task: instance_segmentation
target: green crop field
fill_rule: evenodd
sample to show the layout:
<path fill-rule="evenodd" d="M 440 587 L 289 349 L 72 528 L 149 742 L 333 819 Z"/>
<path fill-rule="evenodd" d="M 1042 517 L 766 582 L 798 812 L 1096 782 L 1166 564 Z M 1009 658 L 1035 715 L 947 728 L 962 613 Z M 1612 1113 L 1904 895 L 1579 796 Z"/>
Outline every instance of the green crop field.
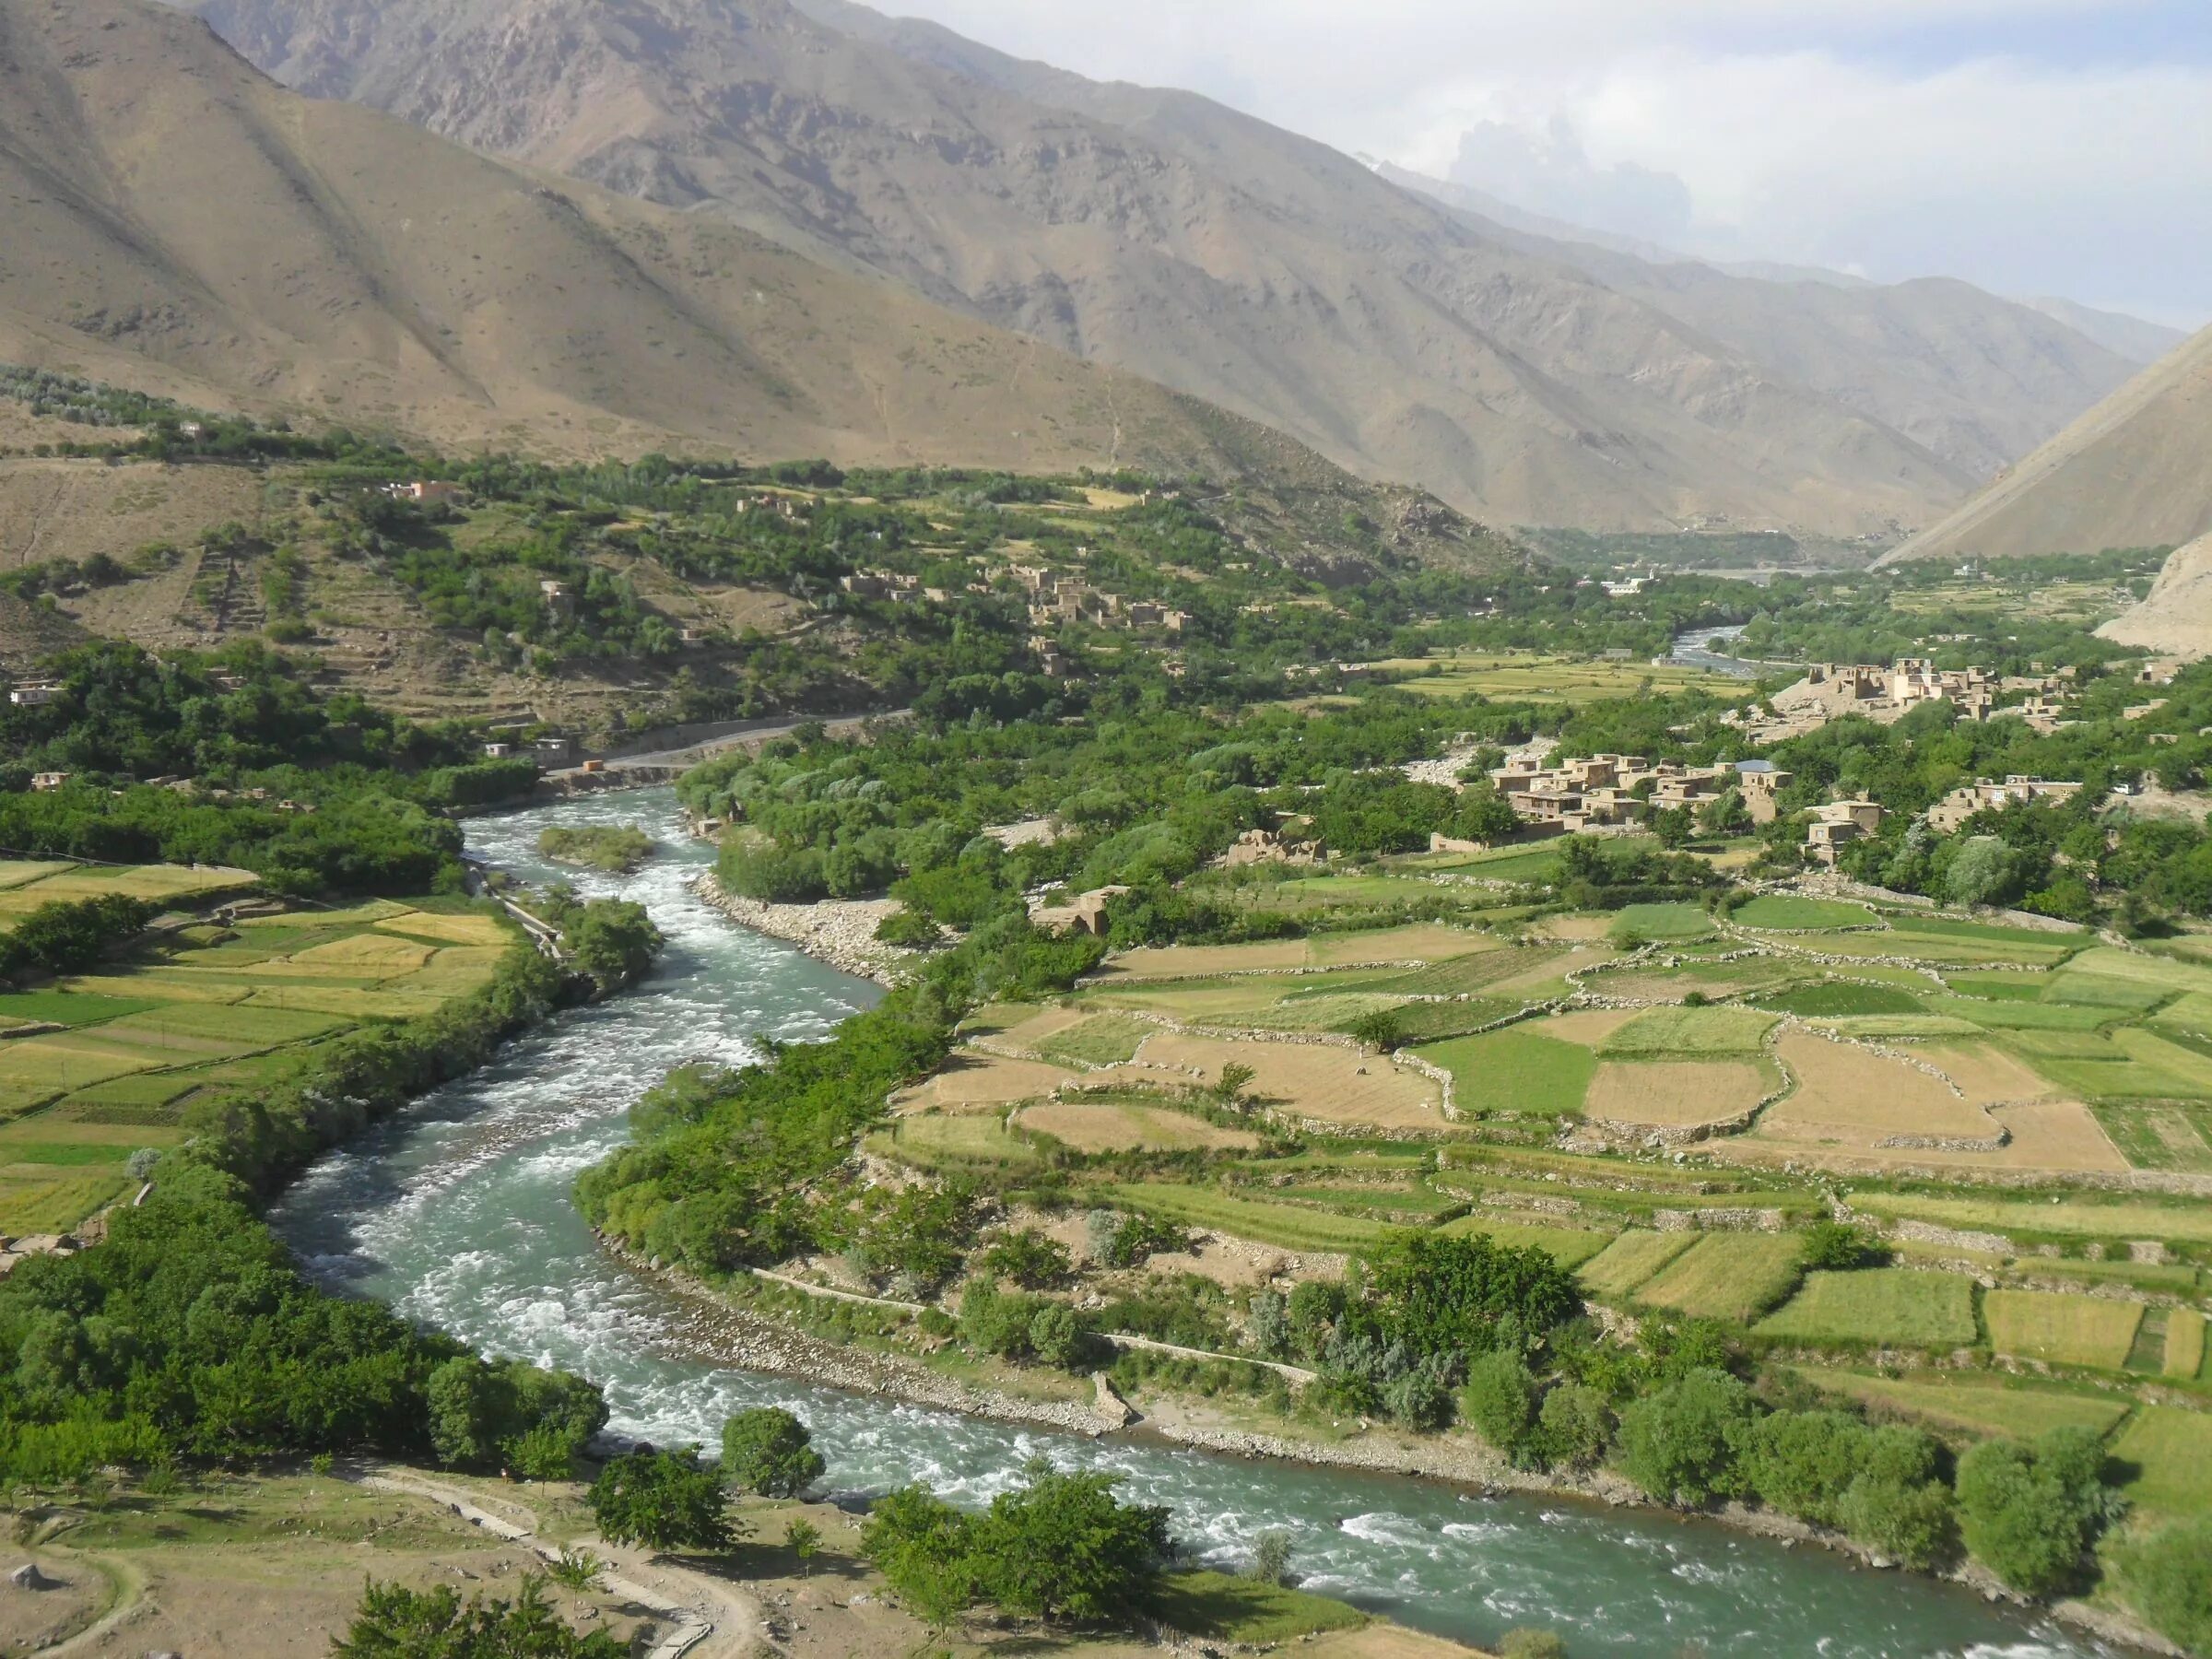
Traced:
<path fill-rule="evenodd" d="M 1960 1275 L 1900 1268 L 1811 1273 L 1793 1299 L 1754 1328 L 1759 1335 L 1816 1342 L 1831 1341 L 1927 1348 L 1947 1348 L 1971 1345 L 1976 1337 L 1971 1281 Z"/>
<path fill-rule="evenodd" d="M 1392 1230 L 1384 1223 L 1300 1206 L 1233 1196 L 1209 1187 L 1146 1183 L 1107 1189 L 1116 1204 L 1188 1225 L 1210 1229 L 1237 1237 L 1289 1249 L 1351 1253 L 1370 1248 Z"/>
<path fill-rule="evenodd" d="M 1554 1257 L 1562 1266 L 1571 1269 L 1603 1253 L 1612 1241 L 1613 1235 L 1606 1232 L 1500 1221 L 1485 1217 L 1467 1217 L 1446 1223 L 1440 1230 L 1446 1236 L 1459 1237 L 1480 1233 L 1501 1246 L 1541 1249 Z"/>
<path fill-rule="evenodd" d="M 2173 988 L 2098 973 L 2077 971 L 2071 964 L 2053 974 L 2045 994 L 2050 1002 L 2142 1014 L 2159 1007 L 2175 994 Z"/>
<path fill-rule="evenodd" d="M 2113 1009 L 2021 1000 L 1987 1000 L 1952 995 L 1929 996 L 1924 1005 L 1930 1011 L 1953 1016 L 1989 1030 L 2024 1032 L 2091 1033 L 2120 1017 Z"/>
<path fill-rule="evenodd" d="M 2073 1393 L 1977 1374 L 1916 1373 L 1902 1379 L 1842 1371 L 1799 1369 L 1796 1374 L 1817 1386 L 1852 1398 L 1872 1408 L 1921 1419 L 1934 1427 L 1961 1430 L 1973 1436 L 2031 1439 L 2054 1427 L 2079 1427 L 2101 1435 L 2110 1431 L 2128 1412 L 2130 1401 L 2108 1395 Z"/>
<path fill-rule="evenodd" d="M 1530 947 L 1504 948 L 1465 956 L 1417 970 L 1401 971 L 1373 982 L 1368 989 L 1409 996 L 1457 995 L 1479 991 L 1500 982 L 1531 973 L 1569 955 L 1562 947 Z"/>
<path fill-rule="evenodd" d="M 1759 1008 L 1806 1018 L 1906 1015 L 1922 1014 L 1924 1006 L 1916 996 L 1895 987 L 1855 983 L 1841 980 L 1794 985 L 1755 994 L 1751 1000 Z"/>
<path fill-rule="evenodd" d="M 1946 985 L 1959 994 L 1983 1000 L 2011 1002 L 2032 1002 L 2040 1000 L 2051 982 L 2053 976 L 2040 972 L 2018 972 L 2006 973 L 1970 971 L 1949 973 L 1943 976 Z"/>
<path fill-rule="evenodd" d="M 1434 872 L 1459 874 L 1487 881 L 1515 885 L 1550 883 L 1558 876 L 1560 850 L 1554 844 L 1504 848 L 1487 854 L 1452 856 L 1441 862 L 1425 863 L 1423 867 Z"/>
<path fill-rule="evenodd" d="M 1582 1265 L 1578 1274 L 1585 1288 L 1595 1296 L 1608 1300 L 1623 1300 L 1687 1251 L 1701 1237 L 1690 1232 L 1661 1233 L 1632 1230 L 1618 1236 L 1603 1252 Z"/>
<path fill-rule="evenodd" d="M 2124 1366 L 2145 1313 L 2143 1303 L 2071 1293 L 1994 1289 L 1984 1297 L 1983 1311 L 1993 1350 L 2000 1355 L 2117 1371 Z"/>
<path fill-rule="evenodd" d="M 1125 1062 L 1132 1058 L 1146 1037 L 1155 1033 L 1159 1028 L 1144 1020 L 1111 1014 L 1092 1016 L 1049 1037 L 1038 1045 L 1037 1053 L 1049 1061 L 1105 1065 Z"/>
<path fill-rule="evenodd" d="M 0 1233 L 12 1237 L 68 1231 L 96 1210 L 124 1194 L 130 1184 L 120 1171 L 44 1175 L 32 1173 L 28 1167 L 19 1167 L 0 1177 Z"/>
<path fill-rule="evenodd" d="M 2204 1314 L 2194 1310 L 2177 1308 L 2170 1311 L 2162 1358 L 2161 1371 L 2165 1376 L 2194 1380 L 2205 1373 L 2206 1355 L 2206 1320 Z"/>
<path fill-rule="evenodd" d="M 1867 926 L 1878 922 L 1874 913 L 1864 906 L 1795 896 L 1760 894 L 1730 913 L 1733 920 L 1744 926 L 1755 929 L 1783 931 L 1821 930 Z"/>
<path fill-rule="evenodd" d="M 1853 1206 L 1873 1216 L 1926 1220 L 1947 1226 L 2028 1235 L 2042 1234 L 2116 1241 L 2158 1240 L 2212 1242 L 2212 1206 L 2181 1199 L 2169 1203 L 2137 1200 L 2100 1203 L 2085 1201 L 2037 1202 L 2023 1200 L 1867 1192 L 1853 1195 Z"/>
<path fill-rule="evenodd" d="M 1633 938 L 1669 942 L 1700 938 L 1714 931 L 1712 918 L 1701 907 L 1682 903 L 1642 903 L 1628 905 L 1617 912 L 1609 935 L 1617 942 Z"/>
<path fill-rule="evenodd" d="M 1673 1056 L 1690 1058 L 1759 1053 L 1764 1035 L 1775 1023 L 1773 1017 L 1756 1010 L 1728 1006 L 1677 1007 L 1650 1009 L 1611 1033 L 1598 1045 L 1601 1055 L 1622 1058 Z"/>
<path fill-rule="evenodd" d="M 1696 1316 L 1747 1323 L 1782 1300 L 1797 1283 L 1802 1265 L 1801 1242 L 1794 1235 L 1714 1232 L 1702 1235 L 1691 1249 L 1649 1279 L 1633 1294 L 1636 1301 Z"/>
<path fill-rule="evenodd" d="M 2158 1520 L 2192 1519 L 2212 1512 L 2212 1414 L 2163 1406 L 2145 1406 L 2112 1447 L 2114 1458 L 2135 1472 L 2121 1488 L 2138 1509 Z"/>
<path fill-rule="evenodd" d="M 1510 1113 L 1527 1116 L 1564 1116 L 1579 1112 L 1598 1063 L 1589 1048 L 1541 1035 L 1541 1022 L 1530 1022 L 1479 1035 L 1434 1044 L 1417 1051 L 1419 1056 L 1453 1075 L 1456 1108 L 1465 1114 Z"/>
<path fill-rule="evenodd" d="M 2132 1166 L 2142 1169 L 2212 1174 L 2212 1109 L 2163 1102 L 2155 1104 L 2107 1104 L 2097 1107 L 2096 1118 Z"/>

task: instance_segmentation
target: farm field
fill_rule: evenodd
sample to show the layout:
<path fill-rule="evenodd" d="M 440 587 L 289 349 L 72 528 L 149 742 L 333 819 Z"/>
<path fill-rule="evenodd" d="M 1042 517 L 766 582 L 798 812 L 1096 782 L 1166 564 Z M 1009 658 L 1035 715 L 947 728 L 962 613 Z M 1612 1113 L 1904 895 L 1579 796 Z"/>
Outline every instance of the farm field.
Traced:
<path fill-rule="evenodd" d="M 65 1231 L 126 1189 L 124 1167 L 133 1150 L 170 1147 L 183 1137 L 186 1112 L 230 1095 L 276 1084 L 311 1062 L 319 1044 L 362 1023 L 423 1015 L 487 983 L 516 935 L 500 919 L 459 904 L 434 910 L 388 900 L 344 912 L 299 912 L 164 936 L 92 973 L 65 979 L 48 988 L 0 995 L 0 1028 L 61 1027 L 0 1041 L 0 1234 Z M 140 872 L 139 888 L 198 893 L 219 891 Z M 9 890 L 37 891 L 42 879 Z"/>
<path fill-rule="evenodd" d="M 1641 1014 L 1606 1036 L 1599 1046 L 1599 1053 L 1610 1058 L 1697 1057 L 1757 1054 L 1774 1018 L 1757 1010 L 1729 1006 L 1706 1007 L 1658 1007 Z"/>
<path fill-rule="evenodd" d="M 2163 1239 L 2212 1243 L 2212 1206 L 2183 1200 L 2168 1202 L 2129 1201 L 2100 1203 L 2084 1200 L 2053 1203 L 1988 1197 L 1881 1193 L 1855 1194 L 1852 1205 L 1870 1216 L 1920 1219 L 1953 1227 L 1992 1230 L 2030 1238 L 2044 1235 L 2116 1241 Z"/>
<path fill-rule="evenodd" d="M 1448 1071 L 1453 1077 L 1455 1108 L 1464 1116 L 1506 1113 L 1529 1116 L 1565 1116 L 1579 1113 L 1598 1064 L 1588 1047 L 1545 1034 L 1546 1022 L 1526 1022 L 1503 1030 L 1431 1045 L 1417 1051 L 1419 1057 Z"/>
<path fill-rule="evenodd" d="M 2071 1392 L 1982 1373 L 1918 1372 L 1897 1378 L 1848 1370 L 1796 1368 L 1799 1375 L 1821 1388 L 1849 1397 L 1882 1414 L 1917 1419 L 1935 1429 L 1954 1430 L 1976 1437 L 2031 1439 L 2054 1427 L 2079 1427 L 2105 1435 L 2126 1416 L 2131 1403 L 2124 1396 Z"/>
<path fill-rule="evenodd" d="M 2146 1311 L 2141 1303 L 2078 1294 L 2017 1290 L 1992 1290 L 1984 1297 L 1983 1311 L 1993 1351 L 2007 1357 L 2118 1371 L 2124 1367 Z"/>
<path fill-rule="evenodd" d="M 199 901 L 224 892 L 241 892 L 258 886 L 260 878 L 249 872 L 216 866 L 149 865 L 84 865 L 67 863 L 0 860 L 0 931 L 12 924 L 12 920 L 48 903 L 69 902 L 115 895 L 150 900 Z"/>
<path fill-rule="evenodd" d="M 1239 945 L 1147 947 L 1125 952 L 1110 959 L 1099 971 L 1095 982 L 1109 984 L 1135 981 L 1212 977 L 1227 973 L 1267 972 L 1382 964 L 1430 964 L 1501 947 L 1496 936 L 1435 924 L 1419 924 L 1407 926 Z"/>
<path fill-rule="evenodd" d="M 2155 1405 L 2143 1406 L 2112 1445 L 2113 1456 L 2136 1471 L 2122 1488 L 2137 1508 L 2155 1519 L 2187 1519 L 2212 1512 L 2212 1414 Z"/>
<path fill-rule="evenodd" d="M 1714 931 L 1712 918 L 1701 907 L 1684 903 L 1650 903 L 1629 905 L 1618 912 L 1609 933 L 1616 943 L 1639 938 L 1650 941 L 1672 942 L 1703 938 Z"/>
<path fill-rule="evenodd" d="M 1589 1291 L 1610 1301 L 1627 1299 L 1638 1288 L 1690 1248 L 1700 1236 L 1692 1233 L 1661 1233 L 1633 1230 L 1618 1234 L 1604 1251 L 1582 1265 L 1579 1276 Z"/>
<path fill-rule="evenodd" d="M 1094 1152 L 1157 1148 L 1254 1149 L 1260 1145 L 1260 1137 L 1249 1131 L 1228 1128 L 1191 1114 L 1142 1105 L 1063 1100 L 1025 1108 L 1014 1120 L 1018 1128 L 1046 1135 L 1080 1152 Z"/>
<path fill-rule="evenodd" d="M 2205 1375 L 2207 1349 L 2206 1315 L 2193 1310 L 2178 1308 L 2171 1311 L 2163 1346 L 2161 1373 L 2167 1377 L 2189 1380 Z"/>
<path fill-rule="evenodd" d="M 1580 703 L 1640 695 L 1648 690 L 1660 696 L 1689 688 L 1738 684 L 1728 677 L 1682 665 L 1544 656 L 1481 654 L 1423 660 L 1409 659 L 1381 665 L 1411 676 L 1402 682 L 1405 689 L 1425 695 L 1450 697 L 1475 695 L 1515 701 Z"/>
<path fill-rule="evenodd" d="M 1746 1323 L 1780 1302 L 1797 1282 L 1802 1260 L 1801 1245 L 1794 1235 L 1712 1232 L 1701 1235 L 1689 1250 L 1665 1266 L 1632 1293 L 1635 1301 L 1694 1316 Z"/>
<path fill-rule="evenodd" d="M 1852 903 L 1781 894 L 1759 894 L 1730 913 L 1731 919 L 1740 926 L 1756 930 L 1803 931 L 1871 926 L 1878 920 L 1868 908 Z"/>
<path fill-rule="evenodd" d="M 1606 1061 L 1600 1065 L 1583 1101 L 1586 1117 L 1606 1124 L 1657 1129 L 1696 1128 L 1735 1121 L 1758 1106 L 1771 1088 L 1769 1071 L 1758 1063 L 1740 1061 Z"/>
<path fill-rule="evenodd" d="M 1758 1335 L 1795 1340 L 1941 1348 L 1972 1345 L 1976 1335 L 1971 1281 L 1960 1275 L 1900 1268 L 1869 1268 L 1847 1272 L 1814 1272 L 1788 1302 L 1753 1327 Z"/>

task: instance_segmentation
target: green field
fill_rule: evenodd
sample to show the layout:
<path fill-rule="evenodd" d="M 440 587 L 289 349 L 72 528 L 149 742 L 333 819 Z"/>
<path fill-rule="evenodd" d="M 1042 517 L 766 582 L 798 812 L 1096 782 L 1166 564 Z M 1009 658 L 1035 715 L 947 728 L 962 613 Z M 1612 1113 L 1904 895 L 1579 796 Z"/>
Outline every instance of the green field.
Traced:
<path fill-rule="evenodd" d="M 1147 1183 L 1107 1188 L 1111 1199 L 1125 1207 L 1282 1248 L 1351 1253 L 1371 1248 L 1391 1230 L 1385 1223 L 1297 1205 L 1233 1196 L 1209 1187 Z"/>
<path fill-rule="evenodd" d="M 2159 1520 L 2195 1518 L 2212 1511 L 2212 1414 L 2163 1406 L 2145 1406 L 2112 1446 L 2114 1458 L 2133 1472 L 2121 1489 L 2139 1509 Z"/>
<path fill-rule="evenodd" d="M 1419 1049 L 1417 1054 L 1453 1076 L 1455 1107 L 1465 1114 L 1509 1113 L 1526 1116 L 1565 1116 L 1579 1112 L 1598 1063 L 1589 1048 L 1542 1035 L 1539 1023 L 1531 1022 L 1473 1037 L 1456 1039 Z"/>
<path fill-rule="evenodd" d="M 1148 1613 L 1172 1630 L 1203 1641 L 1262 1649 L 1300 1641 L 1323 1632 L 1358 1629 L 1369 1617 L 1347 1603 L 1281 1585 L 1216 1571 L 1167 1572 L 1149 1594 Z"/>
<path fill-rule="evenodd" d="M 2162 1357 L 2161 1372 L 2168 1377 L 2193 1380 L 2206 1374 L 2206 1316 L 2193 1310 L 2177 1308 L 2170 1311 Z"/>
<path fill-rule="evenodd" d="M 2212 1173 L 2212 1108 L 2173 1102 L 2099 1105 L 2095 1112 L 2099 1122 L 2128 1161 L 2136 1168 L 2194 1173 Z"/>
<path fill-rule="evenodd" d="M 1468 1217 L 1447 1223 L 1440 1230 L 1447 1236 L 1458 1237 L 1480 1233 L 1500 1245 L 1517 1248 L 1534 1247 L 1544 1250 L 1570 1270 L 1603 1253 L 1612 1241 L 1612 1235 L 1606 1232 L 1500 1221 L 1485 1217 Z"/>
<path fill-rule="evenodd" d="M 1976 1338 L 1972 1281 L 1959 1275 L 1900 1268 L 1808 1273 L 1801 1288 L 1787 1303 L 1754 1327 L 1759 1335 L 1815 1342 L 1829 1341 L 1928 1348 L 1971 1346 Z"/>
<path fill-rule="evenodd" d="M 1758 1008 L 1811 1018 L 1876 1016 L 1916 1015 L 1924 1011 L 1920 999 L 1899 988 L 1839 981 L 1822 981 L 1757 994 L 1750 999 Z"/>
<path fill-rule="evenodd" d="M 1661 1233 L 1632 1230 L 1618 1236 L 1601 1253 L 1583 1265 L 1578 1274 L 1586 1289 L 1599 1298 L 1617 1300 L 1629 1297 L 1641 1286 L 1695 1244 L 1700 1235 L 1688 1232 Z"/>
<path fill-rule="evenodd" d="M 1115 1065 L 1131 1060 L 1143 1040 L 1161 1029 L 1144 1020 L 1111 1014 L 1092 1016 L 1047 1038 L 1037 1046 L 1037 1053 L 1044 1059 L 1063 1064 Z"/>
<path fill-rule="evenodd" d="M 1453 855 L 1422 866 L 1434 872 L 1459 874 L 1485 881 L 1513 885 L 1548 884 L 1558 876 L 1560 850 L 1553 843 L 1502 848 L 1485 854 Z"/>
<path fill-rule="evenodd" d="M 1701 1235 L 1692 1248 L 1645 1282 L 1634 1294 L 1635 1301 L 1696 1316 L 1747 1323 L 1782 1300 L 1798 1282 L 1802 1260 L 1801 1242 L 1793 1235 L 1712 1232 Z"/>
<path fill-rule="evenodd" d="M 1650 1009 L 1611 1033 L 1600 1043 L 1598 1052 L 1606 1057 L 1631 1058 L 1675 1056 L 1691 1059 L 1728 1055 L 1750 1055 L 1759 1053 L 1764 1034 L 1775 1024 L 1773 1017 L 1756 1010 L 1729 1006 L 1688 1007 L 1675 1006 Z"/>
<path fill-rule="evenodd" d="M 2212 1242 L 2212 1206 L 2192 1201 L 2052 1202 L 1868 1192 L 1853 1196 L 1853 1206 L 1874 1216 L 1922 1219 L 1953 1227 L 2030 1235 L 2059 1235 L 2108 1240 L 2159 1240 Z"/>
<path fill-rule="evenodd" d="M 1714 932 L 1711 915 L 1699 906 L 1683 903 L 1641 903 L 1629 905 L 1616 912 L 1609 935 L 1617 943 L 1635 939 L 1663 942 L 1674 942 L 1700 938 Z"/>
<path fill-rule="evenodd" d="M 1902 1379 L 1842 1371 L 1798 1369 L 1796 1374 L 1818 1387 L 1846 1395 L 1867 1406 L 1918 1418 L 1936 1427 L 1959 1430 L 1973 1435 L 2031 1439 L 2054 1427 L 2079 1427 L 2105 1434 L 2126 1415 L 2131 1402 L 2106 1394 L 2077 1394 L 1979 1374 L 1918 1372 Z"/>
<path fill-rule="evenodd" d="M 1740 687 L 1742 682 L 1729 677 L 1686 666 L 1559 657 L 1479 654 L 1435 659 L 1394 661 L 1380 665 L 1407 674 L 1402 688 L 1418 694 L 1443 697 L 1477 696 L 1517 702 L 1580 704 L 1713 687 Z"/>
<path fill-rule="evenodd" d="M 1993 1350 L 2003 1356 L 2118 1371 L 2124 1367 L 2146 1311 L 2143 1303 L 2070 1293 L 1993 1289 L 1984 1297 L 1983 1311 Z"/>
<path fill-rule="evenodd" d="M 1751 929 L 1780 931 L 1803 931 L 1869 926 L 1878 920 L 1865 906 L 1789 895 L 1760 894 L 1730 913 L 1733 921 Z"/>

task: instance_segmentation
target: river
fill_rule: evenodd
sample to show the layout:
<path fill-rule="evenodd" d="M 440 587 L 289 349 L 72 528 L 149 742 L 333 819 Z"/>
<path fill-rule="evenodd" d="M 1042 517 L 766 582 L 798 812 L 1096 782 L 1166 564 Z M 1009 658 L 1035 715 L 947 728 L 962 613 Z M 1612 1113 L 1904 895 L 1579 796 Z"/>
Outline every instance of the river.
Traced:
<path fill-rule="evenodd" d="M 981 1501 L 1011 1484 L 1033 1456 L 1116 1472 L 1128 1496 L 1171 1506 L 1179 1536 L 1201 1558 L 1233 1564 L 1263 1530 L 1288 1528 L 1308 1583 L 1440 1634 L 1481 1642 L 1522 1624 L 1557 1629 L 1578 1655 L 1756 1657 L 2067 1659 L 2108 1651 L 1934 1581 L 1858 1569 L 1819 1549 L 1791 1549 L 1706 1523 L 1523 1497 L 1486 1500 L 1433 1483 L 1209 1456 L 1125 1439 L 1084 1441 L 719 1368 L 684 1347 L 676 1302 L 599 1252 L 569 1197 L 574 1174 L 624 1143 L 628 1105 L 673 1065 L 696 1058 L 737 1064 L 756 1054 L 754 1038 L 817 1039 L 878 994 L 778 943 L 739 929 L 693 898 L 685 885 L 710 855 L 688 839 L 671 791 L 597 794 L 468 824 L 472 849 L 533 880 L 563 876 L 536 856 L 535 841 L 547 824 L 641 823 L 661 841 L 661 854 L 633 877 L 571 877 L 587 895 L 621 895 L 645 903 L 671 942 L 655 977 L 636 994 L 567 1015 L 507 1050 L 497 1065 L 434 1094 L 310 1171 L 275 1213 L 274 1223 L 323 1282 L 375 1298 L 493 1352 L 571 1368 L 605 1384 L 616 1429 L 663 1442 L 717 1442 L 722 1420 L 744 1406 L 782 1403 L 808 1419 L 839 1494 L 866 1494 L 917 1479 L 960 1501 Z"/>

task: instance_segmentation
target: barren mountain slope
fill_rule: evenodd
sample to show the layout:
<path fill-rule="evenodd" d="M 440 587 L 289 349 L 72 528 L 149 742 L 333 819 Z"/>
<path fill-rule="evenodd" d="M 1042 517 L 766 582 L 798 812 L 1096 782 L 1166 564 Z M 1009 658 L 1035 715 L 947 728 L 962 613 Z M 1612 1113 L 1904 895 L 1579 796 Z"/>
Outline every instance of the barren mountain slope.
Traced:
<path fill-rule="evenodd" d="M 2180 545 L 2212 531 L 2212 329 L 2206 329 L 2085 415 L 1953 514 L 1895 550 L 1887 560 L 1968 556 L 1997 557 Z"/>
<path fill-rule="evenodd" d="M 688 208 L 704 206 L 805 251 L 888 274 L 935 298 L 1277 426 L 1339 461 L 1380 476 L 1414 478 L 1491 521 L 1665 529 L 1715 514 L 1739 524 L 1857 533 L 1923 522 L 1971 488 L 1975 477 L 1890 428 L 1558 261 L 1534 258 L 1435 202 L 1393 187 L 1347 158 L 1189 95 L 1102 86 L 1008 60 L 935 30 L 917 45 L 909 28 L 845 13 L 835 29 L 774 0 L 198 0 L 196 8 L 258 63 L 306 91 L 362 100 L 468 143 Z"/>
<path fill-rule="evenodd" d="M 2168 559 L 2146 599 L 2096 630 L 2103 638 L 2191 660 L 2212 654 L 2212 534 L 2178 548 Z"/>
<path fill-rule="evenodd" d="M 1582 240 L 1565 226 L 1543 233 L 1524 227 L 1502 232 L 1525 252 L 1573 266 L 1621 293 L 1630 294 L 1787 377 L 1905 433 L 1955 466 L 1984 479 L 2058 431 L 2065 424 L 2179 340 L 2142 357 L 2125 356 L 2035 307 L 1998 298 L 1963 282 L 1934 278 L 1886 285 L 1820 276 L 1754 276 L 1689 258 Z M 1381 175 L 1462 211 L 1483 212 L 1469 192 L 1384 165 Z"/>
<path fill-rule="evenodd" d="M 1059 467 L 1115 460 L 1234 470 L 1230 445 L 1263 441 L 1160 390 L 933 306 L 881 278 L 832 272 L 722 221 L 677 214 L 492 160 L 359 106 L 307 101 L 264 77 L 195 19 L 132 0 L 5 0 L 0 17 L 0 358 L 63 368 L 205 401 L 398 428 L 441 441 L 596 454 L 681 446 L 751 455 Z"/>

